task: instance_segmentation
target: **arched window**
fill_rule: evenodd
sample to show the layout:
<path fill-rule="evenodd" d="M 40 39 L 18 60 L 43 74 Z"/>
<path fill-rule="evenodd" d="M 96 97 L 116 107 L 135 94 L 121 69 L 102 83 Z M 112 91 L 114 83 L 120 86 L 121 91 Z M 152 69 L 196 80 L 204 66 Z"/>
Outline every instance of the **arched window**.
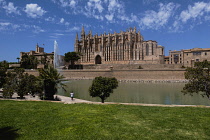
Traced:
<path fill-rule="evenodd" d="M 149 53 L 149 46 L 150 45 L 146 44 L 146 54 L 148 57 Z"/>

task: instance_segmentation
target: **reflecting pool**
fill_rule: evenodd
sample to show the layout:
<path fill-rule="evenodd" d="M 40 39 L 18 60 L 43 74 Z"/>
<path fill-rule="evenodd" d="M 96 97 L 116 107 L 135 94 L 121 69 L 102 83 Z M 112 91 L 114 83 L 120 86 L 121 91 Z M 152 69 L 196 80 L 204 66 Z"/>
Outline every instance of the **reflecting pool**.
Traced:
<path fill-rule="evenodd" d="M 187 105 L 206 105 L 210 106 L 210 100 L 208 100 L 206 96 L 204 98 L 200 95 L 196 94 L 196 93 L 192 96 L 188 94 L 184 95 L 181 91 L 185 84 L 186 83 L 138 83 L 132 82 L 128 83 L 122 82 L 123 83 L 119 83 L 119 87 L 113 91 L 115 92 L 111 94 L 111 96 L 106 99 L 105 102 L 111 102 L 132 103 L 136 103 L 157 104 L 166 104 Z M 66 96 L 70 96 L 70 92 L 73 91 L 76 99 L 77 98 L 87 100 L 100 102 L 101 101 L 99 97 L 92 98 L 89 94 L 88 91 L 89 87 L 91 86 L 92 80 L 70 80 L 72 81 L 65 82 L 67 91 L 66 92 L 60 89 L 59 90 L 59 94 L 62 95 Z"/>

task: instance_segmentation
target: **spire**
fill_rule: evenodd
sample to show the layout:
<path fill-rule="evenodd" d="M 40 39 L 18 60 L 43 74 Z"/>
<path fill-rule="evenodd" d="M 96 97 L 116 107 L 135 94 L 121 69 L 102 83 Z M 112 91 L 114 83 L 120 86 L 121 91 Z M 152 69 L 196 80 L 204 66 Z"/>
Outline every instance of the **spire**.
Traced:
<path fill-rule="evenodd" d="M 82 28 L 81 35 L 85 35 L 84 25 L 83 27 L 82 25 Z"/>
<path fill-rule="evenodd" d="M 78 38 L 78 33 L 76 33 L 76 39 L 75 39 L 77 42 Z"/>
<path fill-rule="evenodd" d="M 92 30 L 90 30 L 89 33 L 90 36 L 92 36 Z"/>
<path fill-rule="evenodd" d="M 136 34 L 136 27 L 134 27 L 134 31 Z"/>

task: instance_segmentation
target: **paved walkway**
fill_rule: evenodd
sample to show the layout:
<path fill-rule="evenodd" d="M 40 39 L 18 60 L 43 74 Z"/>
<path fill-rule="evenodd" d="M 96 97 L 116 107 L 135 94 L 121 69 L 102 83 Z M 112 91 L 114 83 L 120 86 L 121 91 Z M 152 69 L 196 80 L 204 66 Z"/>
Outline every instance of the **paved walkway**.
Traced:
<path fill-rule="evenodd" d="M 91 103 L 91 101 L 84 100 L 75 98 L 73 100 L 69 97 L 63 96 L 61 95 L 54 95 L 55 99 L 56 97 L 57 96 L 57 97 L 60 101 L 65 103 L 66 104 L 80 103 Z"/>
<path fill-rule="evenodd" d="M 72 101 L 70 97 L 59 95 L 54 95 L 54 97 L 58 96 L 56 97 L 61 101 L 55 101 L 58 102 L 63 102 L 65 104 L 69 104 L 82 103 L 97 104 L 101 104 L 105 105 L 110 104 L 116 104 L 129 105 L 146 106 L 153 106 L 170 107 L 201 107 L 210 108 L 210 106 L 198 105 L 172 105 L 156 104 L 150 104 L 134 103 L 123 103 L 107 102 L 103 103 L 99 102 L 94 102 L 80 99 L 74 98 Z M 24 99 L 20 99 L 16 98 L 19 96 L 16 94 L 14 94 L 11 100 L 30 101 L 44 101 L 42 100 L 37 96 L 34 97 L 30 95 L 23 96 L 26 98 Z M 0 93 L 0 97 L 1 97 L 0 99 L 3 99 L 4 101 L 4 98 L 2 98 L 2 93 Z"/>
<path fill-rule="evenodd" d="M 59 102 L 64 102 L 66 104 L 81 103 L 91 103 L 91 101 L 84 100 L 75 98 L 74 98 L 72 101 L 70 97 L 63 96 L 61 95 L 54 95 L 55 99 L 56 97 L 57 96 L 57 98 L 61 101 Z M 11 100 L 21 100 L 36 101 L 44 101 L 40 99 L 39 96 L 36 96 L 34 97 L 30 95 L 26 95 L 25 94 L 24 99 L 18 99 L 18 95 L 16 93 L 14 94 L 13 95 Z M 1 97 L 0 99 L 5 99 L 3 98 L 2 97 L 2 93 L 0 93 L 0 97 Z"/>

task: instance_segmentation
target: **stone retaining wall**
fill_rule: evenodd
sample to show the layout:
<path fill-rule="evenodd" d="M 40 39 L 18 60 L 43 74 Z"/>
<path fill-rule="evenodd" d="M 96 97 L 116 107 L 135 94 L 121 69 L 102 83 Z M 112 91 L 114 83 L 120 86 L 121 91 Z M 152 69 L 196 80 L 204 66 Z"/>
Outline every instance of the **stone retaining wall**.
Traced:
<path fill-rule="evenodd" d="M 112 70 L 106 69 L 108 70 L 60 70 L 60 72 L 65 78 L 70 79 L 93 79 L 98 76 L 111 77 L 115 77 L 119 80 L 137 80 L 135 81 L 144 80 L 160 80 L 164 81 L 171 80 L 175 81 L 178 80 L 184 80 L 184 74 L 185 70 L 181 69 L 171 70 L 162 69 L 158 70 L 157 69 L 153 70 L 146 70 L 142 69 L 136 70 Z M 32 70 L 26 70 L 27 73 L 32 74 L 37 76 L 38 75 L 38 71 Z"/>
<path fill-rule="evenodd" d="M 102 64 L 104 65 L 98 64 L 94 64 L 92 65 L 83 65 L 83 69 L 110 69 L 108 68 L 113 67 L 113 69 L 118 70 L 123 70 L 121 69 L 130 70 L 134 70 L 139 69 L 139 65 L 140 66 L 144 69 L 173 69 L 171 70 L 175 69 L 179 69 L 183 66 L 180 64 Z"/>

